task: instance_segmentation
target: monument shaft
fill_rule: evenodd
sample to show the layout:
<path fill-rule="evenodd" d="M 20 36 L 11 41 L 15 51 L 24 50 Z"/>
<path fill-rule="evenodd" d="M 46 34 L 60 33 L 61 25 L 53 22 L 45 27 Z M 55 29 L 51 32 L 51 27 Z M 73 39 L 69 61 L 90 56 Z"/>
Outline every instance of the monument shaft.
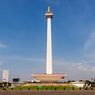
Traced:
<path fill-rule="evenodd" d="M 46 60 L 46 74 L 52 74 L 52 34 L 51 31 L 52 33 L 51 28 L 51 18 L 49 17 L 47 17 L 47 47 Z"/>
<path fill-rule="evenodd" d="M 48 10 L 45 15 L 47 19 L 47 47 L 46 60 L 46 74 L 52 74 L 52 34 L 51 23 L 53 15 L 52 10 L 51 12 L 50 7 L 48 7 Z"/>

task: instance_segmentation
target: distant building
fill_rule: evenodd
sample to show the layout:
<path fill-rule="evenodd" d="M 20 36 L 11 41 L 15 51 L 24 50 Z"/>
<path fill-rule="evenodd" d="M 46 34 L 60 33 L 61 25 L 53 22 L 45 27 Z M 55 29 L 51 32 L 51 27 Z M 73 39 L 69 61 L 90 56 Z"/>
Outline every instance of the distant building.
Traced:
<path fill-rule="evenodd" d="M 9 70 L 3 70 L 3 74 L 2 79 L 3 82 L 9 82 Z"/>
<path fill-rule="evenodd" d="M 20 78 L 13 78 L 13 82 L 17 83 L 18 82 L 20 81 Z"/>
<path fill-rule="evenodd" d="M 75 81 L 77 82 L 70 82 L 71 84 L 77 87 L 84 87 L 85 83 L 83 82 Z"/>

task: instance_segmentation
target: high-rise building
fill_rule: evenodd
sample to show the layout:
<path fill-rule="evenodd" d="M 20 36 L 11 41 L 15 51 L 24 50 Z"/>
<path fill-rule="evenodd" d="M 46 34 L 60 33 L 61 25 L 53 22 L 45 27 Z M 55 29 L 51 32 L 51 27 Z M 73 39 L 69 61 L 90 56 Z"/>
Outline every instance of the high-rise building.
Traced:
<path fill-rule="evenodd" d="M 2 79 L 3 82 L 9 82 L 9 70 L 3 70 L 3 74 Z"/>

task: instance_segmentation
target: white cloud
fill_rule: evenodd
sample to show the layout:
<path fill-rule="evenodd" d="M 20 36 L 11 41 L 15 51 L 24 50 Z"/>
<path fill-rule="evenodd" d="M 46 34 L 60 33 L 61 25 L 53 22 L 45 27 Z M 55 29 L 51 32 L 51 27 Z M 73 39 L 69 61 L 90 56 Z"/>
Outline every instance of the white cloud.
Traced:
<path fill-rule="evenodd" d="M 6 48 L 10 46 L 3 44 L 1 44 L 0 42 L 0 48 Z"/>
<path fill-rule="evenodd" d="M 1 67 L 3 64 L 2 60 L 1 62 L 0 60 L 0 73 L 2 69 L 1 68 Z"/>
<path fill-rule="evenodd" d="M 88 39 L 87 40 L 84 45 L 84 49 L 86 52 L 89 51 L 93 51 L 93 50 L 95 47 L 95 31 L 93 31 L 90 35 Z M 95 51 L 95 50 L 94 49 L 94 51 Z"/>
<path fill-rule="evenodd" d="M 95 72 L 95 66 L 91 64 L 87 63 L 80 62 L 76 62 L 64 61 L 65 60 L 61 61 L 63 60 L 54 62 L 55 64 L 56 66 L 57 64 L 56 69 L 58 69 L 58 65 L 61 67 L 59 68 L 61 72 L 62 68 L 66 68 L 65 69 L 66 71 L 66 69 L 69 70 L 76 70 L 76 72 L 80 71 L 87 72 Z M 90 61 L 89 60 L 89 62 L 90 62 Z M 64 70 L 64 69 L 63 69 L 63 70 Z"/>
<path fill-rule="evenodd" d="M 0 66 L 4 63 L 0 61 Z"/>
<path fill-rule="evenodd" d="M 59 59 L 55 59 L 53 63 L 53 73 L 65 73 L 67 75 L 65 79 L 67 80 L 71 79 L 72 81 L 72 79 L 76 80 L 83 79 L 88 79 L 92 77 L 94 77 L 95 70 L 95 66 L 89 65 L 91 64 L 85 64 L 87 63 L 84 61 L 85 63 L 81 62 L 72 62 L 68 60 L 61 59 L 57 60 Z M 26 70 L 31 68 L 30 72 L 31 71 L 33 73 L 37 72 L 35 73 L 42 72 L 42 74 L 45 70 L 45 60 L 41 58 L 29 58 L 23 57 L 17 56 L 19 57 L 15 56 L 10 57 L 12 56 L 8 57 L 10 56 L 6 57 L 0 57 L 0 59 L 3 59 L 1 60 L 5 62 L 3 63 L 8 63 L 5 65 L 8 65 L 9 63 L 10 67 L 16 64 L 17 65 L 19 65 L 15 68 L 19 68 L 17 67 L 23 65 L 26 67 L 23 67 L 23 70 L 27 69 Z M 13 66 L 12 70 L 14 68 Z M 0 63 L 2 63 L 1 61 Z M 28 66 L 29 64 L 29 68 Z M 32 64 L 34 65 L 31 65 Z"/>
<path fill-rule="evenodd" d="M 77 66 L 78 69 L 82 71 L 89 72 L 95 72 L 95 66 L 90 65 L 83 63 L 78 63 Z"/>
<path fill-rule="evenodd" d="M 53 69 L 54 73 L 66 73 L 67 76 L 66 76 L 65 80 L 74 80 L 72 79 L 76 80 L 85 79 L 90 79 L 91 77 L 95 77 L 94 72 L 95 74 L 95 65 L 89 64 L 91 63 L 87 63 L 84 61 L 77 62 L 79 61 L 75 62 L 72 62 L 68 60 L 57 60 L 53 62 L 54 64 L 54 68 L 53 66 L 54 71 Z"/>
<path fill-rule="evenodd" d="M 91 64 L 92 66 L 95 65 L 95 31 L 91 32 L 91 33 L 88 38 L 84 44 L 84 48 L 83 57 L 84 55 L 83 61 L 84 59 L 83 63 L 87 64 Z M 95 71 L 93 66 L 91 69 L 91 71 Z"/>
<path fill-rule="evenodd" d="M 76 65 L 79 70 L 84 71 L 88 71 L 88 67 L 83 65 L 82 63 L 79 63 Z"/>
<path fill-rule="evenodd" d="M 41 62 L 46 61 L 42 58 L 34 58 L 30 57 L 18 56 L 3 56 L 5 57 L 0 56 L 0 59 L 4 60 L 8 60 L 11 61 L 9 60 L 22 61 L 26 61 L 37 62 Z"/>
<path fill-rule="evenodd" d="M 0 41 L 0 48 L 6 48 L 10 46 L 4 43 L 5 42 Z"/>

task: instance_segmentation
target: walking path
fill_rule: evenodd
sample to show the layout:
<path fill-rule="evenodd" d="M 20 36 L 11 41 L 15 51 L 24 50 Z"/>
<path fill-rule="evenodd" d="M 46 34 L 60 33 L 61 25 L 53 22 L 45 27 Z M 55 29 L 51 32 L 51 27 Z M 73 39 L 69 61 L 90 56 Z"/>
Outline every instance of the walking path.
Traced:
<path fill-rule="evenodd" d="M 95 90 L 91 91 L 93 90 L 88 90 L 86 91 L 82 90 L 80 91 L 0 91 L 0 95 L 95 95 Z"/>

